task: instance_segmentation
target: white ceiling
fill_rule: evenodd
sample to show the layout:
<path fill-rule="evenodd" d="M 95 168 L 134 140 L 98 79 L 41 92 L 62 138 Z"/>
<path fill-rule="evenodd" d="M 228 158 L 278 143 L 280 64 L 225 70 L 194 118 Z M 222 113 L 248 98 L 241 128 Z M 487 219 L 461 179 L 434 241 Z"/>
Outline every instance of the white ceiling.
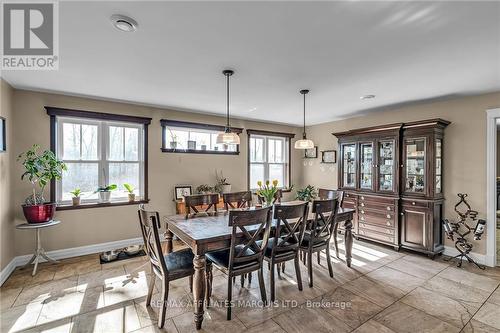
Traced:
<path fill-rule="evenodd" d="M 183 2 L 110 1 L 106 2 L 60 2 L 60 67 L 58 71 L 3 71 L 2 76 L 15 87 L 118 100 L 182 110 L 223 114 L 225 110 L 225 81 L 221 71 L 225 68 L 236 69 L 231 84 L 232 113 L 237 117 L 300 125 L 302 121 L 302 98 L 298 90 L 306 88 L 312 90 L 308 96 L 307 124 L 315 124 L 345 117 L 361 111 L 411 101 L 500 90 L 500 2 L 369 2 L 355 1 L 333 2 Z M 119 32 L 110 25 L 109 17 L 116 13 L 128 15 L 139 22 L 139 30 L 134 33 Z M 364 93 L 378 95 L 374 100 L 359 100 Z"/>

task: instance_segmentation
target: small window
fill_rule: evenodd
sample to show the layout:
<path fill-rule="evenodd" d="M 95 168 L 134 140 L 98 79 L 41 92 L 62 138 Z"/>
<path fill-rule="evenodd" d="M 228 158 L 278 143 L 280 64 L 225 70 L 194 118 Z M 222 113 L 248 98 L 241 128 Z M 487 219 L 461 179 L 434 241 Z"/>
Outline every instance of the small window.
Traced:
<path fill-rule="evenodd" d="M 239 145 L 217 144 L 216 140 L 219 133 L 225 129 L 224 126 L 194 123 L 177 121 L 161 120 L 162 130 L 162 151 L 169 153 L 182 153 L 231 154 L 239 154 Z M 241 133 L 242 129 L 238 128 L 230 128 L 235 133 Z"/>

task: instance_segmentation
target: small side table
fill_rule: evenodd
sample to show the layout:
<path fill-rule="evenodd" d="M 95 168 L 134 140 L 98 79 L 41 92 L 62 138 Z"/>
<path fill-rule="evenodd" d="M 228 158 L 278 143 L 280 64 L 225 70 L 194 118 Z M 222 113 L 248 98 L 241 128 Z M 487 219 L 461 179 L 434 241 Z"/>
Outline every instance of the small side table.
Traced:
<path fill-rule="evenodd" d="M 34 266 L 32 274 L 33 277 L 36 273 L 39 261 L 41 257 L 50 262 L 55 264 L 60 262 L 50 258 L 46 255 L 45 251 L 41 245 L 40 231 L 43 228 L 54 226 L 60 223 L 61 221 L 52 220 L 44 223 L 27 223 L 16 225 L 16 228 L 22 230 L 31 230 L 36 229 L 36 248 L 34 253 L 32 257 L 27 264 L 22 267 L 23 269 L 34 263 Z"/>

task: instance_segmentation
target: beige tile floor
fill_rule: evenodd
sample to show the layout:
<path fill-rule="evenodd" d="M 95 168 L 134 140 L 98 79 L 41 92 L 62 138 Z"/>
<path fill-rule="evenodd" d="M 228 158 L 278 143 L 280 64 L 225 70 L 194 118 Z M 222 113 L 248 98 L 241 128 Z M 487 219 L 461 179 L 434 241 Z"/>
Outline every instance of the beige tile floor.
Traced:
<path fill-rule="evenodd" d="M 302 267 L 304 290 L 298 292 L 292 263 L 288 264 L 285 272 L 277 282 L 277 303 L 270 307 L 262 308 L 258 303 L 260 296 L 256 277 L 242 287 L 237 280 L 233 298 L 239 305 L 233 309 L 233 321 L 225 321 L 225 309 L 215 305 L 224 300 L 226 293 L 226 277 L 217 271 L 214 278 L 212 307 L 206 311 L 202 332 L 429 332 L 500 332 L 500 269 L 479 270 L 467 264 L 460 269 L 440 258 L 433 261 L 423 256 L 394 250 L 367 242 L 355 241 L 353 253 L 353 269 L 348 269 L 343 261 L 344 250 L 341 242 L 341 259 L 333 258 L 335 277 L 329 278 L 324 255 L 320 266 L 314 261 L 314 288 L 307 287 L 306 268 Z M 147 308 L 144 302 L 151 271 L 145 257 L 101 265 L 97 254 L 64 260 L 58 265 L 42 264 L 38 274 L 31 278 L 29 270 L 16 270 L 0 289 L 0 332 L 157 332 L 157 307 Z M 187 278 L 172 283 L 169 297 L 170 301 L 164 332 L 182 333 L 194 331 L 190 293 Z M 266 269 L 266 286 L 270 284 Z M 157 292 L 152 300 L 159 297 Z"/>

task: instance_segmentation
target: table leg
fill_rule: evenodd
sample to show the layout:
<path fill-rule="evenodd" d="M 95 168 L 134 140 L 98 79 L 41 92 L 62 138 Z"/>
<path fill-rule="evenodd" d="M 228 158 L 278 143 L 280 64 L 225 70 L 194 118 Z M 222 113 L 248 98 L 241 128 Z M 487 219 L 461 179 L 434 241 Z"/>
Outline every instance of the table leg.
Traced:
<path fill-rule="evenodd" d="M 195 255 L 193 260 L 194 270 L 193 288 L 194 310 L 194 320 L 197 330 L 201 329 L 202 324 L 203 320 L 204 312 L 205 284 L 205 255 Z"/>
<path fill-rule="evenodd" d="M 346 262 L 348 267 L 351 267 L 352 253 L 353 242 L 352 227 L 352 220 L 350 219 L 346 221 L 345 222 L 345 244 L 346 258 Z"/>
<path fill-rule="evenodd" d="M 167 254 L 172 252 L 173 248 L 173 244 L 172 242 L 173 236 L 172 232 L 168 229 L 168 225 L 167 224 L 167 229 L 165 233 L 166 245 L 166 252 Z"/>

